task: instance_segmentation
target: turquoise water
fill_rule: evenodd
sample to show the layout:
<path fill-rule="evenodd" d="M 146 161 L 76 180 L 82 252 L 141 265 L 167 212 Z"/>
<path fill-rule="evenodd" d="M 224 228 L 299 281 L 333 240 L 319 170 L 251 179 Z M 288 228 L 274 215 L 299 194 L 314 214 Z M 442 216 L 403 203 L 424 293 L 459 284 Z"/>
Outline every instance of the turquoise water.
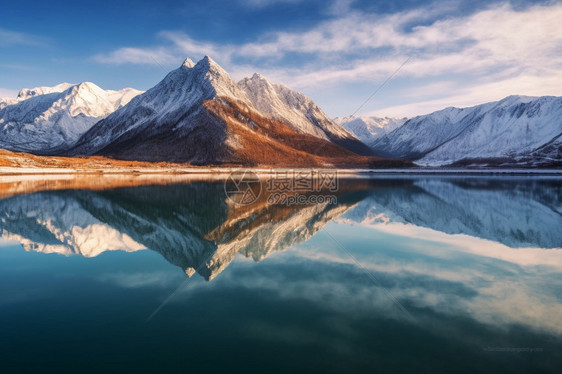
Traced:
<path fill-rule="evenodd" d="M 341 181 L 336 204 L 274 206 L 258 201 L 253 205 L 237 206 L 225 196 L 223 183 L 197 183 L 176 185 L 132 187 L 101 191 L 81 190 L 43 191 L 0 199 L 0 372 L 296 372 L 559 373 L 562 363 L 562 179 L 551 177 L 421 177 Z"/>

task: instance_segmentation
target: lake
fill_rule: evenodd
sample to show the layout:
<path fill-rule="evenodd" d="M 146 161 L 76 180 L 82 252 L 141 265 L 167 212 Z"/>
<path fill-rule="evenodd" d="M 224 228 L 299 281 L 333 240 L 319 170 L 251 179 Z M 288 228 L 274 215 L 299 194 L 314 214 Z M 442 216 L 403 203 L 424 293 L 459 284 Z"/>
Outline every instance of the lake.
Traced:
<path fill-rule="evenodd" d="M 280 175 L 266 177 L 251 175 L 243 178 L 159 180 L 139 176 L 108 181 L 94 177 L 79 182 L 72 178 L 36 181 L 15 177 L 0 184 L 0 372 L 201 372 L 234 373 L 314 372 L 321 373 L 375 372 L 410 373 L 560 373 L 562 366 L 562 178 L 553 176 L 481 176 L 391 175 L 362 178 Z"/>

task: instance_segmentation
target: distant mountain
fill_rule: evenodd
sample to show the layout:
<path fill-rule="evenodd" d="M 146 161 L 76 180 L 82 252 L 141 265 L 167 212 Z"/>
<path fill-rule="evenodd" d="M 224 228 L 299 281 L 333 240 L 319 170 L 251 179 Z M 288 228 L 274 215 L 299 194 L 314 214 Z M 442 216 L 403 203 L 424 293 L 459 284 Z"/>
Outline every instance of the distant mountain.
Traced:
<path fill-rule="evenodd" d="M 188 162 L 195 164 L 224 164 L 306 166 L 362 163 L 366 166 L 374 158 L 360 158 L 352 150 L 359 153 L 370 153 L 369 149 L 349 133 L 334 123 L 308 98 L 283 86 L 272 84 L 257 74 L 237 84 L 212 58 L 205 57 L 195 65 L 189 58 L 177 69 L 171 72 L 154 87 L 133 99 L 130 103 L 99 122 L 83 135 L 67 154 L 72 155 L 103 155 L 130 160 Z"/>
<path fill-rule="evenodd" d="M 384 135 L 394 130 L 404 124 L 407 120 L 407 118 L 371 117 L 363 117 L 348 116 L 344 117 L 336 117 L 333 121 L 344 128 L 367 145 L 370 146 L 378 139 Z"/>
<path fill-rule="evenodd" d="M 0 148 L 15 151 L 30 152 L 40 154 L 52 153 L 73 146 L 77 139 L 101 119 L 127 103 L 141 91 L 128 88 L 118 91 L 104 90 L 89 81 L 75 85 L 65 83 L 52 87 L 40 87 L 21 90 L 16 99 L 5 99 L 0 102 Z"/>
<path fill-rule="evenodd" d="M 30 88 L 24 88 L 18 93 L 17 98 L 18 101 L 25 100 L 31 97 L 34 97 L 52 93 L 58 93 L 63 92 L 70 88 L 74 86 L 74 84 L 66 83 L 67 82 L 52 86 L 45 86 L 37 87 L 29 89 Z"/>
<path fill-rule="evenodd" d="M 414 160 L 417 164 L 427 166 L 455 165 L 530 166 L 562 166 L 562 97 L 538 97 L 510 96 L 500 101 L 484 104 L 468 108 L 449 108 L 426 115 L 410 119 L 397 129 L 381 137 L 370 144 L 375 153 L 381 156 L 403 158 Z"/>
<path fill-rule="evenodd" d="M 8 105 L 12 105 L 32 97 L 54 93 L 60 93 L 75 85 L 68 83 L 62 83 L 55 86 L 50 87 L 44 86 L 32 88 L 25 88 L 21 89 L 16 98 L 0 98 L 0 109 Z"/>

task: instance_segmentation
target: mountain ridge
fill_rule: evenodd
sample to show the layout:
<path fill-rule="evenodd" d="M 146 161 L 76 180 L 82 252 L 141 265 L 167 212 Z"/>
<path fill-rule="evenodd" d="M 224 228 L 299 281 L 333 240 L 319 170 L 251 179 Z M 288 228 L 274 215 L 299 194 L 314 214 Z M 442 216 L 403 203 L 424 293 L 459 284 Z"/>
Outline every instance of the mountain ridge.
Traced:
<path fill-rule="evenodd" d="M 128 161 L 190 163 L 196 165 L 219 164 L 300 166 L 304 165 L 324 167 L 357 165 L 361 167 L 412 166 L 411 160 L 421 167 L 562 167 L 562 97 L 548 96 L 538 97 L 511 95 L 501 100 L 465 108 L 450 107 L 428 114 L 411 118 L 367 117 L 338 117 L 331 119 L 310 98 L 281 84 L 271 82 L 258 72 L 237 82 L 214 60 L 207 56 L 196 63 L 188 58 L 145 93 L 128 87 L 118 91 L 104 90 L 89 81 L 76 84 L 64 83 L 51 87 L 44 86 L 20 90 L 16 98 L 0 99 L 0 149 L 49 156 L 103 156 Z"/>
<path fill-rule="evenodd" d="M 365 143 L 369 145 L 378 156 L 409 159 L 421 166 L 428 167 L 455 166 L 460 167 L 472 166 L 535 167 L 562 167 L 562 97 L 550 96 L 537 97 L 516 95 L 512 95 L 498 101 L 462 108 L 450 107 L 425 115 L 418 116 L 408 119 L 400 126 L 390 131 L 372 136 L 366 125 L 354 127 L 352 120 L 336 119 L 342 126 L 346 127 Z"/>
<path fill-rule="evenodd" d="M 302 94 L 280 85 L 274 85 L 258 74 L 237 83 L 210 57 L 206 56 L 194 65 L 189 59 L 178 68 L 167 74 L 162 81 L 104 119 L 87 131 L 69 151 L 67 155 L 101 155 L 130 160 L 188 162 L 195 164 L 217 164 L 232 163 L 248 165 L 268 164 L 290 166 L 325 166 L 349 164 L 368 165 L 382 160 L 355 154 L 354 148 L 367 153 L 373 153 L 356 138 L 334 123 L 309 99 Z"/>
<path fill-rule="evenodd" d="M 127 103 L 141 91 L 130 88 L 126 88 L 118 91 L 104 90 L 89 81 L 76 84 L 63 83 L 52 87 L 40 87 L 29 89 L 22 89 L 16 99 L 4 100 L 4 106 L 0 106 L 0 147 L 8 150 L 30 152 L 41 154 L 51 153 L 58 149 L 65 148 L 74 143 L 86 130 L 90 128 L 101 119 Z"/>
<path fill-rule="evenodd" d="M 284 85 L 271 82 L 261 74 L 255 72 L 251 77 L 247 77 L 238 82 L 237 86 L 244 91 L 256 109 L 260 112 L 276 120 L 290 124 L 297 132 L 306 133 L 335 143 L 362 155 L 373 155 L 370 149 L 359 142 L 352 134 L 329 118 L 313 101 L 300 92 L 292 90 Z"/>
<path fill-rule="evenodd" d="M 409 119 L 405 118 L 380 117 L 354 116 L 346 116 L 344 117 L 335 117 L 333 121 L 350 132 L 367 145 L 369 146 L 375 142 L 379 138 L 404 124 Z"/>

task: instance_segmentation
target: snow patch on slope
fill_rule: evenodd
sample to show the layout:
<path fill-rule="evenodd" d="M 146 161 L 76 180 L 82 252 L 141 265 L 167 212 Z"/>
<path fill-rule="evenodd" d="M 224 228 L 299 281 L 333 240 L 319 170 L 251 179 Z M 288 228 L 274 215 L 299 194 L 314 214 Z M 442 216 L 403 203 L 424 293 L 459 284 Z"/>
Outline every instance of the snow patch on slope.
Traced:
<path fill-rule="evenodd" d="M 276 84 L 269 82 L 266 78 L 256 72 L 252 77 L 245 78 L 238 83 L 238 87 L 245 92 L 256 109 L 261 113 L 269 117 L 288 124 L 292 126 L 298 132 L 312 135 L 324 139 L 329 139 L 329 133 L 342 138 L 347 138 L 352 137 L 347 131 L 335 123 L 311 100 L 302 93 L 292 90 L 280 84 Z"/>

